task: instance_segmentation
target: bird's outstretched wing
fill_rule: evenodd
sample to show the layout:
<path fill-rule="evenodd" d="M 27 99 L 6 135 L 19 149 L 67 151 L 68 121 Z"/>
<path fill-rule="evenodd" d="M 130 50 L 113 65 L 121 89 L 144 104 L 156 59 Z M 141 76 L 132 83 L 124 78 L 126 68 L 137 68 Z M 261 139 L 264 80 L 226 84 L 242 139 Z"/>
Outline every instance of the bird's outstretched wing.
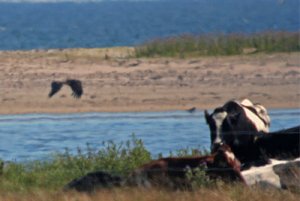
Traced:
<path fill-rule="evenodd" d="M 72 79 L 73 80 L 67 80 L 66 83 L 68 85 L 71 87 L 73 93 L 72 94 L 73 97 L 76 98 L 80 98 L 83 93 L 83 91 L 82 84 L 80 80 L 76 80 Z"/>
<path fill-rule="evenodd" d="M 63 84 L 62 82 L 54 81 L 51 83 L 51 90 L 49 94 L 48 95 L 49 99 L 50 98 L 55 94 L 62 88 Z"/>

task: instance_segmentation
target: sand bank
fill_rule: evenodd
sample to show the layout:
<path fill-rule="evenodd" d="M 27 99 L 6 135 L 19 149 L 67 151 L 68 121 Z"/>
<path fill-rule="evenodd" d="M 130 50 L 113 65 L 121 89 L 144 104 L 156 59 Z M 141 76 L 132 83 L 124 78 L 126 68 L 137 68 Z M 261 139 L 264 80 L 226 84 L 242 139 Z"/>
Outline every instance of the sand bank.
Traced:
<path fill-rule="evenodd" d="M 246 97 L 256 102 L 260 102 L 268 108 L 300 108 L 300 53 L 282 53 L 245 55 L 221 57 L 204 57 L 180 59 L 172 58 L 156 58 L 146 59 L 128 58 L 133 52 L 133 48 L 110 48 L 108 49 L 76 49 L 37 51 L 24 51 L 0 52 L 0 103 L 0 114 L 33 113 L 58 113 L 81 112 L 111 112 L 183 110 L 193 107 L 200 109 L 211 109 L 221 105 L 229 99 Z M 69 88 L 65 87 L 50 100 L 47 96 L 50 90 L 51 80 L 64 80 L 68 78 L 80 79 L 83 83 L 84 91 L 82 98 L 77 100 L 70 96 L 71 92 Z"/>

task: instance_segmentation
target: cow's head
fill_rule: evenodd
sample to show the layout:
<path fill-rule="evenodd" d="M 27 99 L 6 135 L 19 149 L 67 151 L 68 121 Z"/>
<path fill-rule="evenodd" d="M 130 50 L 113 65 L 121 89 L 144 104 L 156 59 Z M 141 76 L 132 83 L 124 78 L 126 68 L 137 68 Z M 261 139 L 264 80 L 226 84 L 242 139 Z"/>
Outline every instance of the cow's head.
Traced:
<path fill-rule="evenodd" d="M 240 171 L 241 167 L 241 164 L 239 160 L 238 160 L 233 152 L 229 146 L 225 144 L 222 144 L 217 148 L 213 154 L 214 154 L 214 164 L 216 167 L 229 168 L 229 167 L 238 171 Z"/>
<path fill-rule="evenodd" d="M 241 164 L 240 162 L 231 149 L 228 145 L 224 144 L 221 144 L 212 154 L 214 159 L 212 164 L 208 164 L 207 173 L 213 177 L 220 178 L 221 178 L 226 181 L 226 180 L 231 181 L 237 181 L 241 182 L 245 184 L 245 181 L 240 171 L 241 169 Z"/>
<path fill-rule="evenodd" d="M 254 136 L 265 128 L 265 125 L 261 119 L 253 112 L 247 108 L 236 101 L 229 101 L 221 107 L 215 109 L 211 115 L 205 109 L 204 113 L 206 121 L 210 128 L 211 146 L 212 151 L 219 147 L 223 143 L 227 144 L 232 147 L 235 146 L 242 146 L 253 142 Z"/>
<path fill-rule="evenodd" d="M 236 137 L 236 133 L 237 129 L 236 129 L 241 113 L 228 113 L 224 108 L 220 107 L 221 108 L 216 108 L 212 114 L 209 114 L 207 110 L 204 111 L 205 118 L 208 125 L 210 129 L 211 147 L 212 152 L 213 151 L 219 148 L 219 146 L 223 144 L 223 143 L 230 144 L 228 145 L 235 143 Z"/>
<path fill-rule="evenodd" d="M 210 130 L 211 148 L 211 150 L 220 145 L 222 141 L 222 129 L 223 123 L 227 116 L 227 112 L 221 108 L 216 108 L 214 112 L 211 114 L 210 115 L 206 109 L 204 112 L 205 118 Z"/>
<path fill-rule="evenodd" d="M 225 143 L 232 147 L 233 146 L 243 146 L 253 142 L 255 135 L 260 132 L 268 132 L 269 124 L 269 118 L 266 111 L 264 107 L 257 104 L 254 105 L 247 99 L 241 102 L 235 101 L 229 101 L 222 106 L 215 109 L 211 115 L 205 110 L 204 114 L 207 124 L 209 125 L 211 138 L 211 147 L 212 151 L 217 148 L 220 144 Z"/>

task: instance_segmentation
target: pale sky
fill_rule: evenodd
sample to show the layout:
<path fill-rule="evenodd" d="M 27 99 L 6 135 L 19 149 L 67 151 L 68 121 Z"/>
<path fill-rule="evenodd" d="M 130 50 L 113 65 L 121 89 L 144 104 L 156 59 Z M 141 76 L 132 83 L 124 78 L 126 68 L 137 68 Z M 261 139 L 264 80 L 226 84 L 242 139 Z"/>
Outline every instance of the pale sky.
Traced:
<path fill-rule="evenodd" d="M 98 1 L 99 2 L 104 0 L 0 0 L 0 2 L 96 2 Z"/>
<path fill-rule="evenodd" d="M 36 3 L 40 2 L 38 3 L 53 2 L 93 2 L 110 1 L 119 1 L 117 0 L 0 0 L 0 4 L 2 2 L 12 2 L 10 3 L 19 2 L 31 2 L 35 3 L 36 1 Z M 123 1 L 156 1 L 154 0 L 120 0 Z"/>

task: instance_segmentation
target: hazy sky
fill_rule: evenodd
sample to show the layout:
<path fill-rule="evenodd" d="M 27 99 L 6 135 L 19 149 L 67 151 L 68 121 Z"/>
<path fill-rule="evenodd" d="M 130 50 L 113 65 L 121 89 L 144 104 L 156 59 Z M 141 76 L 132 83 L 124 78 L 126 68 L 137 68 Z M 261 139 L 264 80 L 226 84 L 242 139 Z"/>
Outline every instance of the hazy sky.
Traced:
<path fill-rule="evenodd" d="M 94 2 L 109 1 L 119 1 L 117 0 L 0 0 L 0 2 Z M 152 1 L 150 0 L 124 0 L 127 1 Z"/>
<path fill-rule="evenodd" d="M 0 0 L 0 2 L 64 2 L 68 1 L 79 2 L 83 2 L 98 1 L 103 1 L 101 0 Z"/>
<path fill-rule="evenodd" d="M 93 2 L 110 1 L 119 1 L 117 0 L 0 0 L 0 2 Z M 156 1 L 154 0 L 121 0 L 124 1 Z"/>

